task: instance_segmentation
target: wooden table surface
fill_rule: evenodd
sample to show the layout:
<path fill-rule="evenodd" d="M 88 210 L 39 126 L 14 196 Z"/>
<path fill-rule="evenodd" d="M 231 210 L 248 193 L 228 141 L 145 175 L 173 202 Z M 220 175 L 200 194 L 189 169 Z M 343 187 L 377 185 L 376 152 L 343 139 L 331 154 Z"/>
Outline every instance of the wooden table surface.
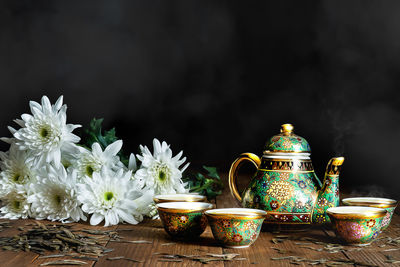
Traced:
<path fill-rule="evenodd" d="M 344 251 L 330 254 L 327 250 L 315 251 L 300 243 L 308 243 L 304 241 L 289 240 L 275 244 L 272 240 L 275 236 L 286 235 L 297 238 L 304 237 L 314 238 L 326 243 L 339 243 L 330 227 L 320 228 L 312 228 L 306 231 L 293 233 L 281 233 L 261 232 L 257 241 L 250 248 L 238 249 L 221 248 L 214 240 L 209 226 L 198 239 L 185 242 L 171 239 L 164 230 L 159 220 L 146 220 L 138 225 L 118 225 L 113 227 L 91 226 L 87 223 L 73 223 L 73 229 L 80 229 L 85 228 L 107 230 L 123 230 L 118 233 L 126 240 L 147 240 L 153 242 L 148 244 L 138 244 L 111 242 L 107 242 L 106 246 L 115 250 L 95 261 L 86 261 L 88 266 L 102 267 L 107 266 L 199 266 L 203 264 L 189 259 L 184 259 L 180 262 L 160 262 L 160 253 L 187 255 L 204 255 L 208 253 L 218 254 L 237 253 L 242 260 L 238 261 L 216 261 L 209 263 L 215 266 L 246 266 L 250 265 L 269 266 L 294 266 L 289 259 L 283 260 L 271 260 L 275 257 L 296 256 L 311 259 L 332 259 L 353 260 L 375 266 L 390 266 L 394 265 L 386 262 L 388 256 L 400 260 L 400 245 L 387 245 L 383 240 L 375 242 L 371 245 L 355 251 Z M 27 252 L 0 251 L 0 266 L 38 266 L 43 263 L 56 260 L 54 258 L 48 259 L 40 259 L 36 253 Z M 396 213 L 389 228 L 379 236 L 383 238 L 388 237 L 395 238 L 400 236 L 400 216 Z M 229 189 L 227 185 L 222 195 L 218 197 L 215 203 L 218 208 L 237 207 L 236 203 L 229 193 Z M 33 222 L 33 220 L 17 220 L 11 222 L 12 227 L 0 232 L 0 236 L 12 236 L 20 232 L 17 228 Z M 138 260 L 143 262 L 137 263 L 125 260 L 107 260 L 108 257 L 124 256 Z M 312 243 L 308 247 L 321 248 L 325 246 Z M 302 262 L 297 262 L 301 267 L 309 264 Z M 346 250 L 352 250 L 352 246 L 346 246 Z M 45 223 L 51 222 L 41 221 Z"/>

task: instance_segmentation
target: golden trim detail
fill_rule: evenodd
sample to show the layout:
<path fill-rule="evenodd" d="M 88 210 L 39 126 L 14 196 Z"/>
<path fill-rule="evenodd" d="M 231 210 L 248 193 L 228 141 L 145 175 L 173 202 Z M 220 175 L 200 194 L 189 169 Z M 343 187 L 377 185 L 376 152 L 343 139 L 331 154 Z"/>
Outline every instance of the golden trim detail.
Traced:
<path fill-rule="evenodd" d="M 385 208 L 389 208 L 396 207 L 398 203 L 396 201 L 393 203 L 392 204 L 388 203 L 379 203 L 363 202 L 347 200 L 346 201 L 342 200 L 343 204 L 350 206 L 363 206 L 368 207 Z"/>
<path fill-rule="evenodd" d="M 273 170 L 263 169 L 259 169 L 260 171 L 275 172 L 280 172 L 295 173 L 314 173 L 314 171 L 305 171 L 289 170 Z"/>
<path fill-rule="evenodd" d="M 175 202 L 206 202 L 207 199 L 204 195 L 203 198 L 185 197 L 181 199 L 177 199 L 173 200 L 174 199 L 158 198 L 153 198 L 153 200 L 156 204 L 160 203 Z"/>
<path fill-rule="evenodd" d="M 215 205 L 211 204 L 213 206 L 209 207 L 205 207 L 196 209 L 179 209 L 169 208 L 157 207 L 157 209 L 165 212 L 174 213 L 184 213 L 201 212 L 205 212 L 207 210 L 213 209 Z"/>
<path fill-rule="evenodd" d="M 266 213 L 265 215 L 259 214 L 255 214 L 257 213 L 247 215 L 231 213 L 229 214 L 215 214 L 205 213 L 206 216 L 209 216 L 213 218 L 222 218 L 239 219 L 261 219 L 266 217 L 267 215 Z"/>
<path fill-rule="evenodd" d="M 349 214 L 351 213 L 344 214 L 340 214 L 327 211 L 326 213 L 335 219 L 349 219 L 347 220 L 356 219 L 374 219 L 383 217 L 386 215 L 387 211 L 382 209 L 382 211 L 376 212 L 369 212 L 366 214 Z"/>

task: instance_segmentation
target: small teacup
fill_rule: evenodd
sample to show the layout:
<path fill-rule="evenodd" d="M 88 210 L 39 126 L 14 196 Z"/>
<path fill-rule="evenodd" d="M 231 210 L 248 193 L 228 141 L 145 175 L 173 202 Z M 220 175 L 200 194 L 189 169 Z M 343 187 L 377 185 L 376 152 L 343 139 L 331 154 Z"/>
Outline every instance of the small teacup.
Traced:
<path fill-rule="evenodd" d="M 236 208 L 228 208 L 226 209 L 213 209 L 205 212 L 214 237 L 221 244 L 226 247 L 233 248 L 242 248 L 250 246 L 258 237 L 264 220 L 267 214 L 265 211 L 256 209 Z"/>
<path fill-rule="evenodd" d="M 204 202 L 207 200 L 206 196 L 204 196 L 197 194 L 190 193 L 186 194 L 173 194 L 155 195 L 153 199 L 156 204 L 160 203 L 169 202 Z"/>
<path fill-rule="evenodd" d="M 157 204 L 156 204 L 159 214 L 165 230 L 169 234 L 174 237 L 182 238 L 195 237 L 201 235 L 204 231 L 207 225 L 207 220 L 204 214 L 205 211 L 214 207 L 213 204 L 201 202 L 166 202 Z"/>
<path fill-rule="evenodd" d="M 338 237 L 342 238 L 346 242 L 352 244 L 360 244 L 369 243 L 377 237 L 381 231 L 382 223 L 384 218 L 387 213 L 385 209 L 380 208 L 356 206 L 340 206 L 327 209 L 327 213 L 330 218 L 336 233 Z"/>
<path fill-rule="evenodd" d="M 391 221 L 394 211 L 398 203 L 396 200 L 386 198 L 366 197 L 355 197 L 353 198 L 346 198 L 342 200 L 342 201 L 344 205 L 357 206 L 363 206 L 381 208 L 387 210 L 387 213 L 383 220 L 382 225 L 382 231 L 386 229 L 389 225 Z"/>

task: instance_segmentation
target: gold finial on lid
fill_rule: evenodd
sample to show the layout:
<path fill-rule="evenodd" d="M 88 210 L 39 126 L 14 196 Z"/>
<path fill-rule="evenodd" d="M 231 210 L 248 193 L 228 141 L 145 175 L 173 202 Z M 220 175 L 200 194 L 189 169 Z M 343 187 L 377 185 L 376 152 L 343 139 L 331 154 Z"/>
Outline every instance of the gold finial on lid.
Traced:
<path fill-rule="evenodd" d="M 281 127 L 281 132 L 286 135 L 287 135 L 291 134 L 294 128 L 292 124 L 285 124 L 281 125 L 282 129 Z"/>

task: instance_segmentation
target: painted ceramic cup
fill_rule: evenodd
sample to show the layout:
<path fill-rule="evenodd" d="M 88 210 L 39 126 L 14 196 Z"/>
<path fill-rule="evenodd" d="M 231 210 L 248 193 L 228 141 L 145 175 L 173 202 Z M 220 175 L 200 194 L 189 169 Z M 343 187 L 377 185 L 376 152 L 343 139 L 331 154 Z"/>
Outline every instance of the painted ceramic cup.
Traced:
<path fill-rule="evenodd" d="M 384 209 L 371 207 L 351 206 L 341 206 L 337 207 L 328 208 L 327 213 L 330 218 L 336 233 L 338 237 L 342 238 L 346 242 L 352 244 L 358 244 L 369 243 L 377 237 L 381 231 L 382 223 L 387 211 Z"/>
<path fill-rule="evenodd" d="M 168 202 L 156 204 L 159 214 L 165 230 L 169 234 L 174 237 L 180 238 L 184 238 L 193 237 L 201 235 L 204 231 L 207 225 L 207 220 L 204 214 L 205 211 L 213 208 L 213 204 L 200 202 Z"/>
<path fill-rule="evenodd" d="M 187 193 L 189 194 L 173 194 L 155 195 L 153 199 L 156 204 L 160 203 L 169 202 L 204 202 L 207 200 L 206 196 L 204 196 L 197 194 Z"/>
<path fill-rule="evenodd" d="M 230 208 L 226 209 L 217 209 L 209 210 L 205 212 L 214 237 L 221 244 L 226 247 L 235 248 L 242 248 L 250 246 L 258 237 L 264 220 L 267 214 L 265 211 L 256 209 L 234 208 Z"/>
<path fill-rule="evenodd" d="M 383 220 L 382 225 L 382 231 L 386 229 L 389 225 L 391 221 L 394 211 L 398 203 L 396 200 L 386 198 L 364 197 L 355 197 L 353 198 L 346 198 L 342 200 L 342 201 L 344 205 L 357 206 L 363 206 L 381 208 L 387 210 L 387 213 Z"/>

